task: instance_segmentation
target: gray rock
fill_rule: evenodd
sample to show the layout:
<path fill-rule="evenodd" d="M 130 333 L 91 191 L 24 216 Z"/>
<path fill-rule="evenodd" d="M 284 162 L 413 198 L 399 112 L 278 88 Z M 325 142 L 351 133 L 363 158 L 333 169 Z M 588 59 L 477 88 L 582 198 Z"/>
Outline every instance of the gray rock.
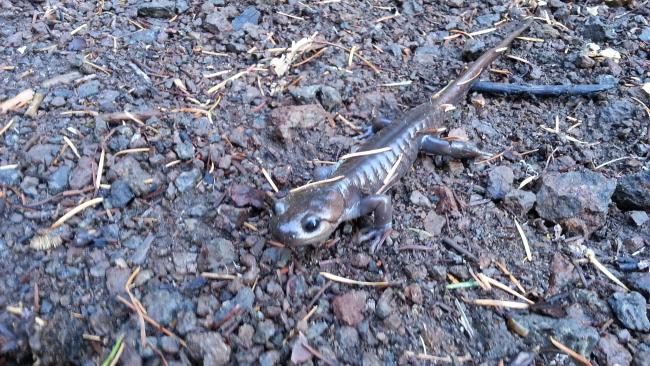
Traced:
<path fill-rule="evenodd" d="M 619 99 L 609 103 L 607 106 L 602 108 L 599 114 L 599 119 L 601 123 L 608 125 L 613 125 L 620 124 L 621 121 L 631 119 L 637 107 L 634 103 L 625 99 Z"/>
<path fill-rule="evenodd" d="M 243 309 L 248 311 L 252 310 L 255 299 L 255 295 L 250 287 L 243 286 L 239 289 L 233 301 L 233 303 L 237 304 Z"/>
<path fill-rule="evenodd" d="M 579 320 L 568 318 L 556 319 L 535 314 L 517 315 L 511 319 L 523 328 L 528 330 L 528 335 L 524 338 L 524 342 L 529 345 L 553 347 L 548 337 L 551 336 L 569 348 L 588 358 L 594 349 L 599 339 L 598 331 L 592 327 L 583 325 Z"/>
<path fill-rule="evenodd" d="M 165 353 L 176 354 L 180 349 L 180 342 L 177 337 L 168 336 L 164 336 L 160 338 L 160 345 L 163 351 L 167 352 Z"/>
<path fill-rule="evenodd" d="M 634 223 L 638 226 L 642 226 L 650 219 L 648 215 L 645 211 L 632 211 L 629 213 L 630 217 Z"/>
<path fill-rule="evenodd" d="M 393 305 L 392 307 L 393 297 L 394 293 L 392 289 L 388 288 L 382 293 L 377 302 L 375 309 L 375 313 L 379 318 L 384 319 L 388 317 L 393 311 Z"/>
<path fill-rule="evenodd" d="M 364 291 L 351 291 L 336 297 L 332 303 L 333 311 L 337 318 L 347 325 L 354 326 L 362 322 L 364 318 L 363 311 L 364 310 L 367 297 L 367 293 Z"/>
<path fill-rule="evenodd" d="M 113 90 L 105 90 L 100 93 L 97 99 L 98 105 L 99 103 L 100 109 L 104 112 L 113 112 L 117 111 L 117 106 L 116 99 L 120 96 L 120 92 Z"/>
<path fill-rule="evenodd" d="M 497 200 L 503 199 L 506 195 L 512 188 L 512 184 L 514 179 L 514 174 L 511 168 L 504 166 L 498 166 L 492 169 L 491 169 L 488 175 L 488 179 L 487 192 L 490 198 Z"/>
<path fill-rule="evenodd" d="M 518 189 L 514 189 L 505 195 L 504 202 L 506 206 L 516 214 L 521 216 L 525 216 L 533 207 L 535 203 L 536 199 L 536 195 L 532 192 L 522 190 Z"/>
<path fill-rule="evenodd" d="M 611 334 L 605 334 L 598 342 L 596 350 L 596 357 L 600 360 L 602 365 L 612 365 L 629 366 L 632 360 L 632 356 L 625 346 L 621 345 L 615 335 Z"/>
<path fill-rule="evenodd" d="M 105 271 L 106 277 L 106 285 L 109 293 L 113 296 L 119 294 L 125 295 L 124 288 L 130 274 L 129 270 L 127 269 L 115 267 L 111 267 Z"/>
<path fill-rule="evenodd" d="M 418 47 L 415 52 L 413 59 L 414 62 L 424 65 L 429 65 L 434 64 L 438 60 L 442 53 L 440 46 L 431 46 L 429 47 Z"/>
<path fill-rule="evenodd" d="M 643 41 L 647 43 L 650 43 L 650 27 L 645 27 L 641 33 L 640 33 L 639 38 L 642 42 Z"/>
<path fill-rule="evenodd" d="M 35 177 L 27 176 L 21 181 L 20 187 L 24 193 L 29 196 L 34 197 L 38 195 L 37 187 L 39 183 L 39 179 Z M 0 183 L 11 185 L 13 184 L 7 183 L 2 181 L 2 171 L 0 171 Z"/>
<path fill-rule="evenodd" d="M 320 88 L 319 95 L 320 103 L 326 110 L 330 111 L 337 107 L 339 107 L 342 103 L 342 99 L 340 94 L 337 89 L 329 86 L 323 86 Z"/>
<path fill-rule="evenodd" d="M 435 210 L 431 210 L 424 219 L 424 229 L 433 236 L 437 236 L 441 234 L 442 229 L 446 223 L 446 219 L 444 216 L 436 214 Z"/>
<path fill-rule="evenodd" d="M 60 146 L 48 144 L 37 144 L 28 150 L 26 155 L 26 159 L 30 162 L 35 164 L 39 164 L 43 163 L 49 166 L 51 163 L 56 153 L 58 153 Z"/>
<path fill-rule="evenodd" d="M 109 170 L 107 176 L 110 181 L 115 181 L 121 178 L 126 181 L 133 192 L 137 196 L 141 196 L 148 193 L 151 189 L 151 185 L 145 182 L 152 177 L 146 172 L 135 158 L 131 156 L 126 156 L 115 163 Z"/>
<path fill-rule="evenodd" d="M 178 317 L 178 321 L 176 325 L 176 328 L 180 335 L 185 335 L 198 329 L 197 320 L 196 316 L 194 311 L 181 311 Z"/>
<path fill-rule="evenodd" d="M 272 366 L 280 364 L 280 359 L 281 355 L 278 351 L 274 350 L 273 350 L 263 353 L 259 358 L 259 360 L 260 366 Z"/>
<path fill-rule="evenodd" d="M 483 53 L 486 46 L 484 42 L 478 39 L 470 39 L 466 41 L 462 51 L 462 58 L 466 61 L 474 61 Z"/>
<path fill-rule="evenodd" d="M 295 100 L 301 103 L 312 103 L 318 100 L 325 110 L 331 110 L 341 105 L 342 103 L 342 99 L 338 90 L 332 87 L 318 84 L 309 86 L 295 88 L 290 91 L 290 93 Z"/>
<path fill-rule="evenodd" d="M 585 38 L 591 39 L 593 41 L 597 43 L 602 43 L 607 40 L 615 38 L 615 33 L 602 22 L 599 17 L 595 16 L 589 16 L 585 22 L 582 34 Z"/>
<path fill-rule="evenodd" d="M 357 346 L 359 342 L 359 336 L 358 332 L 355 327 L 347 326 L 343 326 L 338 329 L 337 334 L 337 342 L 345 348 L 353 348 Z"/>
<path fill-rule="evenodd" d="M 123 180 L 117 180 L 111 184 L 110 195 L 111 205 L 115 208 L 123 208 L 127 206 L 135 196 L 132 191 L 128 183 Z"/>
<path fill-rule="evenodd" d="M 592 171 L 581 171 L 558 174 L 545 175 L 542 179 L 542 185 L 537 195 L 536 210 L 543 219 L 559 223 L 574 223 L 578 220 L 585 224 L 587 229 L 593 230 L 601 226 L 604 222 L 615 186 L 615 181 Z"/>
<path fill-rule="evenodd" d="M 101 86 L 101 83 L 97 80 L 90 80 L 80 85 L 77 90 L 77 93 L 80 98 L 84 99 L 97 94 L 98 93 Z"/>
<path fill-rule="evenodd" d="M 195 153 L 195 150 L 193 145 L 191 141 L 188 141 L 184 142 L 180 142 L 176 144 L 175 143 L 174 150 L 179 158 L 179 159 L 184 160 L 189 160 L 193 158 Z"/>
<path fill-rule="evenodd" d="M 221 336 L 218 332 L 204 332 L 202 333 L 192 333 L 187 336 L 186 339 L 190 353 L 193 359 L 201 361 L 204 366 L 220 366 L 228 364 L 230 360 L 231 348 L 226 344 Z"/>
<path fill-rule="evenodd" d="M 646 272 L 637 272 L 627 275 L 627 281 L 628 285 L 633 289 L 639 292 L 643 295 L 648 299 L 650 299 L 650 273 Z"/>
<path fill-rule="evenodd" d="M 223 238 L 216 238 L 203 244 L 201 248 L 198 260 L 198 269 L 202 272 L 217 272 L 222 271 L 236 259 L 234 246 L 231 241 Z"/>
<path fill-rule="evenodd" d="M 178 293 L 163 289 L 160 290 L 155 290 L 148 293 L 143 300 L 143 305 L 145 306 L 148 315 L 162 325 L 169 325 L 175 318 L 180 307 L 181 297 Z"/>
<path fill-rule="evenodd" d="M 611 307 L 618 320 L 628 329 L 646 332 L 650 330 L 650 322 L 647 317 L 646 310 L 646 302 L 644 296 L 637 292 L 626 293 L 618 292 L 613 294 L 609 301 Z"/>
<path fill-rule="evenodd" d="M 636 352 L 635 353 L 632 365 L 635 366 L 650 366 L 650 344 L 644 343 L 640 344 Z"/>
<path fill-rule="evenodd" d="M 185 11 L 189 8 L 187 2 L 184 0 L 179 1 L 179 0 L 174 1 L 168 0 L 160 0 L 147 3 L 143 3 L 139 6 L 137 11 L 139 16 L 143 17 L 162 18 L 169 18 L 173 17 L 177 13 L 181 13 Z"/>
<path fill-rule="evenodd" d="M 72 170 L 69 177 L 69 184 L 72 189 L 81 189 L 87 186 L 92 182 L 93 168 L 92 169 L 93 160 L 88 157 L 82 157 L 77 163 L 77 164 Z"/>
<path fill-rule="evenodd" d="M 174 183 L 179 192 L 183 193 L 189 190 L 195 186 L 201 178 L 201 172 L 195 168 L 188 171 L 183 172 L 175 179 Z"/>
<path fill-rule="evenodd" d="M 432 205 L 429 199 L 421 192 L 416 190 L 411 193 L 410 198 L 410 202 L 415 205 L 418 206 L 427 207 L 431 207 Z"/>
<path fill-rule="evenodd" d="M 204 23 L 204 27 L 210 32 L 215 34 L 226 33 L 231 32 L 233 29 L 232 25 L 228 21 L 225 15 L 220 11 L 215 11 L 207 16 Z"/>
<path fill-rule="evenodd" d="M 650 169 L 633 174 L 624 176 L 618 179 L 616 190 L 613 198 L 614 200 L 620 208 L 628 209 L 633 209 L 650 210 Z"/>
<path fill-rule="evenodd" d="M 148 252 L 155 237 L 153 235 L 149 235 L 142 243 L 142 244 L 137 247 L 129 259 L 129 263 L 136 265 L 141 265 L 146 261 Z"/>
<path fill-rule="evenodd" d="M 255 331 L 253 338 L 253 341 L 258 344 L 264 344 L 270 340 L 276 332 L 275 324 L 272 319 L 267 319 L 257 323 Z"/>
<path fill-rule="evenodd" d="M 232 25 L 235 30 L 239 30 L 246 24 L 250 24 L 257 25 L 259 21 L 261 14 L 259 10 L 254 6 L 249 6 L 238 16 L 233 19 Z"/>
<path fill-rule="evenodd" d="M 19 184 L 22 178 L 22 173 L 16 168 L 10 169 L 0 169 L 0 183 L 5 185 L 16 186 Z M 38 185 L 38 180 L 36 182 Z"/>

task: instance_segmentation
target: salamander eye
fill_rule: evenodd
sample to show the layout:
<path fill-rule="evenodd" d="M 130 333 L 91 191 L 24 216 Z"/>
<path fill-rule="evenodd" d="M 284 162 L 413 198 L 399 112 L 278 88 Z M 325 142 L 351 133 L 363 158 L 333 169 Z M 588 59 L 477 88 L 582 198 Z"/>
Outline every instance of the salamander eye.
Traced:
<path fill-rule="evenodd" d="M 318 217 L 314 216 L 306 216 L 302 221 L 302 225 L 303 229 L 307 232 L 312 232 L 318 229 L 318 228 L 320 224 L 320 220 Z"/>

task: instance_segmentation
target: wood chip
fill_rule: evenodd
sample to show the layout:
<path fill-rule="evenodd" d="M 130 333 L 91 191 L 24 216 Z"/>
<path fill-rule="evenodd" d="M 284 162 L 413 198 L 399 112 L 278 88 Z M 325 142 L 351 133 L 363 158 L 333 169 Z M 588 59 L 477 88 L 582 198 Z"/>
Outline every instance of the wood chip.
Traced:
<path fill-rule="evenodd" d="M 33 89 L 26 89 L 21 92 L 15 96 L 1 103 L 0 104 L 0 114 L 3 114 L 9 111 L 14 111 L 24 106 L 31 101 L 35 93 Z"/>

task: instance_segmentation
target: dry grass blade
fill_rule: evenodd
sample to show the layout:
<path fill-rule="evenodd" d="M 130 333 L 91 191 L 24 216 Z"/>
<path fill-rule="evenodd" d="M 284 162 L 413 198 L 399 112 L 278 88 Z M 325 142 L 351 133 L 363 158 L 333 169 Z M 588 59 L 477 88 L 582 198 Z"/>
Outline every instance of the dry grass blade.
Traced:
<path fill-rule="evenodd" d="M 506 57 L 510 58 L 517 61 L 530 65 L 532 65 L 529 61 L 521 57 L 516 56 L 512 55 L 506 55 Z"/>
<path fill-rule="evenodd" d="M 412 84 L 412 82 L 411 80 L 408 80 L 404 81 L 390 83 L 380 84 L 380 86 L 385 87 L 392 87 L 403 86 L 407 86 Z"/>
<path fill-rule="evenodd" d="M 313 186 L 334 182 L 344 178 L 344 177 L 345 176 L 341 175 L 336 177 L 318 181 L 314 182 L 311 182 L 299 187 L 290 190 L 290 192 L 294 192 L 299 191 Z"/>
<path fill-rule="evenodd" d="M 140 303 L 131 292 L 130 290 L 134 281 L 140 270 L 140 267 L 137 267 L 132 273 L 129 277 L 125 284 L 125 290 L 130 299 L 132 304 L 135 306 L 138 317 L 140 328 L 140 342 L 143 347 L 147 345 L 146 333 L 144 317 L 144 309 Z"/>
<path fill-rule="evenodd" d="M 515 39 L 521 40 L 533 42 L 544 42 L 545 40 L 540 38 L 536 38 L 523 36 L 519 36 Z"/>
<path fill-rule="evenodd" d="M 105 151 L 106 150 L 102 149 L 99 160 L 96 178 L 95 185 L 95 191 L 99 190 L 103 173 L 104 164 L 105 156 Z"/>
<path fill-rule="evenodd" d="M 472 355 L 468 354 L 461 356 L 452 357 L 450 356 L 436 356 L 423 353 L 417 353 L 410 351 L 406 351 L 406 355 L 410 357 L 414 357 L 419 360 L 426 361 L 431 361 L 435 364 L 436 363 L 453 363 L 457 362 L 464 363 L 469 363 L 472 359 Z"/>
<path fill-rule="evenodd" d="M 263 168 L 261 169 L 262 173 L 273 189 L 277 194 L 279 191 L 271 176 L 265 168 Z"/>
<path fill-rule="evenodd" d="M 350 50 L 348 58 L 348 68 L 350 68 L 351 67 L 353 63 L 353 59 L 357 49 L 358 49 L 358 46 L 354 45 L 353 45 Z"/>
<path fill-rule="evenodd" d="M 282 15 L 293 19 L 300 20 L 304 21 L 306 19 L 302 17 L 290 14 L 279 11 L 275 12 L 280 15 Z"/>
<path fill-rule="evenodd" d="M 217 280 L 233 280 L 237 278 L 238 276 L 230 274 L 226 274 L 209 272 L 204 272 L 200 274 L 203 278 Z"/>
<path fill-rule="evenodd" d="M 489 28 L 485 29 L 469 33 L 468 35 L 471 37 L 489 33 L 496 31 L 497 28 Z"/>
<path fill-rule="evenodd" d="M 211 95 L 222 89 L 226 86 L 228 82 L 235 80 L 249 73 L 250 71 L 249 69 L 238 72 L 237 74 L 236 74 L 224 80 L 211 88 L 206 92 L 210 95 Z"/>
<path fill-rule="evenodd" d="M 59 227 L 69 219 L 80 212 L 88 208 L 96 205 L 103 202 L 103 197 L 98 197 L 87 201 L 77 206 L 69 211 L 53 224 L 52 223 L 51 229 Z"/>
<path fill-rule="evenodd" d="M 63 136 L 63 138 L 66 143 L 70 148 L 78 159 L 81 159 L 81 157 L 78 151 L 78 150 L 71 140 L 66 136 Z"/>
<path fill-rule="evenodd" d="M 594 170 L 597 170 L 602 168 L 613 163 L 623 160 L 634 158 L 637 158 L 633 156 L 625 156 L 627 157 L 622 157 L 610 160 L 599 165 L 594 168 Z"/>
<path fill-rule="evenodd" d="M 400 154 L 397 160 L 393 166 L 392 166 L 387 175 L 384 179 L 383 181 L 384 185 L 388 184 L 393 179 L 394 175 L 400 164 L 403 158 L 403 154 Z"/>
<path fill-rule="evenodd" d="M 26 89 L 21 92 L 15 96 L 1 103 L 0 104 L 0 115 L 10 111 L 16 110 L 24 106 L 31 101 L 35 93 L 33 89 Z"/>
<path fill-rule="evenodd" d="M 326 272 L 320 272 L 320 275 L 332 281 L 346 284 L 364 286 L 375 286 L 384 287 L 391 286 L 390 282 L 383 281 L 379 282 L 373 282 L 359 281 L 346 278 L 339 276 Z"/>
<path fill-rule="evenodd" d="M 504 284 L 484 274 L 480 273 L 479 274 L 480 278 L 485 282 L 500 289 L 509 293 L 512 295 L 517 297 L 532 305 L 534 302 L 530 300 L 523 295 L 511 289 Z"/>
<path fill-rule="evenodd" d="M 650 116 L 650 108 L 643 102 L 637 98 L 633 97 L 630 98 L 634 100 L 637 102 L 641 105 L 642 105 L 644 109 L 648 115 L 649 118 Z"/>
<path fill-rule="evenodd" d="M 484 306 L 503 307 L 515 309 L 529 309 L 529 304 L 520 302 L 491 299 L 476 299 L 470 301 L 472 304 L 477 305 Z"/>
<path fill-rule="evenodd" d="M 390 147 L 386 147 L 382 148 L 357 152 L 346 154 L 340 157 L 339 160 L 344 160 L 356 157 L 371 155 L 373 155 L 386 152 L 392 150 L 392 148 Z"/>
<path fill-rule="evenodd" d="M 514 222 L 518 232 L 522 240 L 523 245 L 526 253 L 526 258 L 528 261 L 532 261 L 532 254 L 529 245 L 528 240 L 522 228 L 516 219 L 514 219 Z"/>
<path fill-rule="evenodd" d="M 519 189 L 521 189 L 530 183 L 538 178 L 538 176 L 536 175 L 532 176 L 530 176 L 524 179 L 520 184 L 518 188 Z"/>
<path fill-rule="evenodd" d="M 498 261 L 494 261 L 495 265 L 502 271 L 502 273 L 508 276 L 511 282 L 515 284 L 515 285 L 521 293 L 526 293 L 525 289 L 521 283 L 508 269 L 505 264 L 505 263 Z"/>
<path fill-rule="evenodd" d="M 85 28 L 89 26 L 87 25 L 89 24 L 85 23 L 71 31 L 70 34 L 72 36 L 79 32 Z"/>
<path fill-rule="evenodd" d="M 145 321 L 154 327 L 159 331 L 168 336 L 178 339 L 180 343 L 183 347 L 187 347 L 187 343 L 182 339 L 172 332 L 162 326 L 152 318 L 145 314 L 142 315 Z M 131 303 L 123 297 L 118 294 L 115 298 L 130 309 L 135 312 L 137 311 L 137 307 Z"/>
<path fill-rule="evenodd" d="M 7 124 L 3 127 L 0 130 L 0 136 L 1 136 L 13 125 L 15 118 L 11 118 Z"/>
<path fill-rule="evenodd" d="M 591 362 L 583 356 L 564 345 L 555 339 L 551 336 L 550 339 L 551 343 L 560 350 L 574 359 L 584 366 L 592 366 Z"/>
<path fill-rule="evenodd" d="M 118 156 L 136 153 L 149 152 L 151 151 L 151 148 L 130 148 L 132 149 L 127 149 L 119 151 L 114 154 L 114 157 L 118 157 Z"/>
<path fill-rule="evenodd" d="M 597 259 L 593 250 L 588 248 L 589 249 L 585 249 L 584 254 L 591 264 L 592 264 L 607 277 L 621 287 L 627 291 L 630 289 L 624 284 L 615 276 Z"/>

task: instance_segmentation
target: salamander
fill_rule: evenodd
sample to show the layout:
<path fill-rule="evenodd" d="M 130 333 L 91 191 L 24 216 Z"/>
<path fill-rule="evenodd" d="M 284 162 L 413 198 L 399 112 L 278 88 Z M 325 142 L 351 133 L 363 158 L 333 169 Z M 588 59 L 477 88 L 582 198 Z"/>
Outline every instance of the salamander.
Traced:
<path fill-rule="evenodd" d="M 416 159 L 419 152 L 462 158 L 475 157 L 482 154 L 472 143 L 463 141 L 449 141 L 438 137 L 445 117 L 465 95 L 473 83 L 490 64 L 507 50 L 512 41 L 530 26 L 532 19 L 528 19 L 495 47 L 487 51 L 476 60 L 456 79 L 426 102 L 408 111 L 382 128 L 358 148 L 355 153 L 344 156 L 328 171 L 323 170 L 315 177 L 320 180 L 292 190 L 285 198 L 276 201 L 273 206 L 273 214 L 270 221 L 270 232 L 273 238 L 289 246 L 315 245 L 326 241 L 341 223 L 371 214 L 375 215 L 373 225 L 362 229 L 357 239 L 361 242 L 370 241 L 374 249 L 385 239 L 392 227 L 392 206 L 390 196 L 385 193 L 401 176 L 405 174 Z"/>

